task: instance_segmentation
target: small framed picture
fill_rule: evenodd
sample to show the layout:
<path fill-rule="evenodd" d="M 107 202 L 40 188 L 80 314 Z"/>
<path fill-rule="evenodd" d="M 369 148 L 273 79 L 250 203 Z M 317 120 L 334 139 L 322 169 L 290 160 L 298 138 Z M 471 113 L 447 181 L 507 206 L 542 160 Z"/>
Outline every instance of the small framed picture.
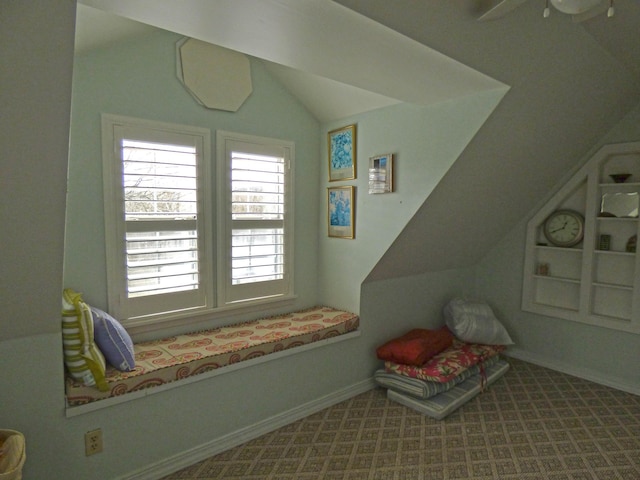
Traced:
<path fill-rule="evenodd" d="M 351 180 L 356 178 L 356 164 L 357 160 L 356 143 L 356 125 L 351 125 L 328 132 L 328 152 L 329 174 L 329 181 Z"/>
<path fill-rule="evenodd" d="M 346 238 L 351 239 L 355 238 L 355 231 L 354 227 L 355 215 L 354 209 L 355 193 L 355 186 L 345 186 L 343 187 L 328 187 L 328 233 L 329 237 Z"/>
<path fill-rule="evenodd" d="M 393 154 L 386 154 L 369 158 L 369 194 L 377 194 L 393 192 Z"/>

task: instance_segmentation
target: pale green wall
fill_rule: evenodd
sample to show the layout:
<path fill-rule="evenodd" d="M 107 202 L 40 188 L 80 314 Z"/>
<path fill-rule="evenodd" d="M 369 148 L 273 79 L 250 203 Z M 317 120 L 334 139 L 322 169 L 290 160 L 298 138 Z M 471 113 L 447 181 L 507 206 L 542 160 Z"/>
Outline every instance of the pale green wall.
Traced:
<path fill-rule="evenodd" d="M 64 282 L 66 286 L 82 292 L 87 301 L 103 309 L 107 308 L 104 220 L 102 201 L 102 171 L 100 113 L 108 113 L 208 128 L 212 131 L 211 156 L 215 156 L 215 131 L 219 129 L 295 141 L 296 152 L 295 179 L 295 292 L 298 296 L 294 308 L 309 307 L 316 303 L 316 285 L 318 202 L 317 180 L 319 172 L 318 122 L 277 82 L 269 75 L 260 61 L 251 58 L 253 92 L 236 113 L 207 109 L 198 104 L 177 79 L 175 45 L 182 37 L 166 31 L 160 31 L 147 37 L 106 49 L 96 50 L 77 58 L 74 67 L 72 118 L 71 129 Z"/>
<path fill-rule="evenodd" d="M 637 366 L 640 359 L 640 335 L 621 332 L 539 315 L 522 311 L 520 307 L 521 303 L 526 225 L 529 216 L 520 222 L 483 260 L 477 268 L 476 279 L 476 291 L 494 307 L 497 315 L 506 325 L 515 342 L 514 355 L 557 369 L 640 394 L 640 371 Z M 602 138 L 581 163 L 585 162 L 602 144 L 640 141 L 640 105 Z M 531 216 L 542 206 L 543 202 L 531 211 Z"/>
<path fill-rule="evenodd" d="M 360 286 L 369 273 L 435 187 L 503 97 L 505 90 L 499 90 L 425 107 L 403 104 L 388 107 L 325 125 L 322 132 L 322 162 L 320 207 L 320 286 L 319 293 L 321 302 L 358 312 L 364 307 L 360 297 Z M 357 124 L 357 179 L 349 181 L 328 182 L 328 166 L 326 132 L 350 124 Z M 327 234 L 327 186 L 356 185 L 355 240 L 331 238 Z M 370 157 L 393 152 L 395 158 L 394 193 L 372 195 L 368 194 L 368 163 Z M 407 252 L 407 256 L 438 255 L 438 252 L 427 252 L 420 249 L 418 244 L 415 251 Z"/>

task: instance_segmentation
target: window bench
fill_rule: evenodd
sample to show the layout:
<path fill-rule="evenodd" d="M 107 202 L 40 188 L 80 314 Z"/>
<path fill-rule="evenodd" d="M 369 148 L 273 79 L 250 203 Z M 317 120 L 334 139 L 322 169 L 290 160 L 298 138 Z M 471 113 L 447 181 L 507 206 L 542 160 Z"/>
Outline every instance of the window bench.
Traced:
<path fill-rule="evenodd" d="M 87 387 L 67 376 L 66 383 L 67 416 L 72 416 L 173 387 L 188 380 L 196 381 L 231 369 L 241 363 L 245 366 L 267 360 L 265 356 L 280 356 L 286 353 L 296 353 L 289 349 L 301 350 L 336 340 L 358 330 L 360 318 L 355 313 L 320 306 L 305 310 L 241 323 L 229 326 L 134 344 L 136 367 L 132 372 L 122 372 L 108 365 L 106 375 L 109 387 L 108 391 L 100 391 L 95 387 Z"/>

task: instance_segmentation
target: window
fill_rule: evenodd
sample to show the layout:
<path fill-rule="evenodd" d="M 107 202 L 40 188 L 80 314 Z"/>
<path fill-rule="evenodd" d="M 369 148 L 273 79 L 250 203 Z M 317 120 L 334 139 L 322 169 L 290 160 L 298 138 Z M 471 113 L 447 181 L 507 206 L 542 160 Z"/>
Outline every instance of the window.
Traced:
<path fill-rule="evenodd" d="M 217 131 L 219 177 L 230 178 L 220 191 L 219 203 L 225 205 L 220 228 L 226 247 L 219 250 L 221 267 L 219 279 L 222 301 L 227 304 L 258 298 L 291 293 L 291 224 L 293 220 L 290 167 L 294 149 L 292 143 Z"/>
<path fill-rule="evenodd" d="M 218 132 L 217 185 L 212 179 L 209 131 L 205 129 L 160 123 L 103 114 L 103 137 L 105 216 L 109 309 L 126 324 L 136 325 L 212 312 L 217 309 L 253 303 L 291 294 L 291 251 L 290 166 L 293 150 L 292 143 Z M 212 234 L 217 220 L 217 235 Z"/>

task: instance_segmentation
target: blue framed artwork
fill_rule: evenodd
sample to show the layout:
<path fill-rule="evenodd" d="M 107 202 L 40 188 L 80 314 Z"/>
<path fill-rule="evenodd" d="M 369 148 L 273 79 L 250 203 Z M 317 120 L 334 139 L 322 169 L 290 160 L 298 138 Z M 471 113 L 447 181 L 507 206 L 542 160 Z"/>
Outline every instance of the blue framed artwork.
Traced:
<path fill-rule="evenodd" d="M 342 187 L 328 187 L 328 233 L 329 237 L 346 238 L 352 239 L 355 237 L 354 222 L 355 218 L 354 213 L 354 201 L 355 187 L 351 186 L 346 186 Z"/>
<path fill-rule="evenodd" d="M 329 181 L 351 180 L 356 178 L 356 125 L 351 125 L 328 132 Z"/>

